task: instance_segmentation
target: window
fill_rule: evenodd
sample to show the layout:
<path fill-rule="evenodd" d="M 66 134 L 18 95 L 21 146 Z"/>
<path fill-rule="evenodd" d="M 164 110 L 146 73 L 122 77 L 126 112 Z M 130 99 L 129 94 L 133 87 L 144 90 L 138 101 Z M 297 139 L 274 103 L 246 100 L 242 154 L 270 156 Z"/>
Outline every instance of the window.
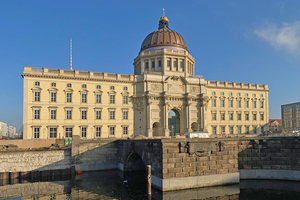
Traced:
<path fill-rule="evenodd" d="M 129 89 L 127 87 L 123 87 L 123 90 L 126 91 Z"/>
<path fill-rule="evenodd" d="M 221 132 L 224 133 L 225 133 L 225 126 L 222 126 L 221 128 Z"/>
<path fill-rule="evenodd" d="M 216 135 L 217 133 L 217 127 L 212 127 L 213 134 Z"/>
<path fill-rule="evenodd" d="M 110 104 L 114 104 L 115 102 L 115 95 L 110 95 Z"/>
<path fill-rule="evenodd" d="M 249 108 L 249 101 L 247 101 L 249 100 L 245 101 L 245 108 Z"/>
<path fill-rule="evenodd" d="M 262 112 L 260 115 L 260 120 L 264 120 L 264 114 Z"/>
<path fill-rule="evenodd" d="M 247 112 L 245 115 L 245 120 L 249 120 L 249 114 Z"/>
<path fill-rule="evenodd" d="M 85 120 L 86 118 L 87 120 L 87 111 L 86 110 L 82 110 L 81 113 L 81 119 Z"/>
<path fill-rule="evenodd" d="M 256 134 L 257 133 L 256 128 L 254 125 L 253 129 L 253 133 Z"/>
<path fill-rule="evenodd" d="M 169 69 L 170 71 L 171 69 L 171 60 L 169 58 L 167 61 L 167 66 Z"/>
<path fill-rule="evenodd" d="M 229 120 L 233 120 L 233 113 L 229 113 Z"/>
<path fill-rule="evenodd" d="M 241 120 L 241 114 L 239 112 L 237 115 L 238 120 Z"/>
<path fill-rule="evenodd" d="M 230 134 L 234 134 L 234 127 L 231 126 L 230 129 Z"/>
<path fill-rule="evenodd" d="M 216 107 L 216 99 L 212 99 L 212 107 Z"/>
<path fill-rule="evenodd" d="M 114 86 L 110 86 L 110 90 L 114 90 L 116 88 Z"/>
<path fill-rule="evenodd" d="M 56 110 L 50 110 L 50 119 L 56 119 Z"/>
<path fill-rule="evenodd" d="M 110 111 L 110 119 L 115 119 L 115 111 Z"/>
<path fill-rule="evenodd" d="M 40 128 L 33 128 L 33 138 L 40 138 Z"/>
<path fill-rule="evenodd" d="M 81 94 L 81 102 L 83 103 L 87 103 L 87 94 L 85 93 L 83 94 Z"/>
<path fill-rule="evenodd" d="M 264 127 L 262 125 L 261 127 L 261 133 L 265 132 L 264 131 Z"/>
<path fill-rule="evenodd" d="M 232 92 L 230 92 L 229 95 L 232 96 Z"/>
<path fill-rule="evenodd" d="M 101 89 L 101 85 L 97 85 L 96 88 L 97 89 Z"/>
<path fill-rule="evenodd" d="M 240 96 L 240 93 L 238 93 L 237 96 Z"/>
<path fill-rule="evenodd" d="M 85 127 L 81 127 L 81 137 L 87 137 L 87 128 Z"/>
<path fill-rule="evenodd" d="M 180 61 L 180 68 L 183 69 L 183 61 Z"/>
<path fill-rule="evenodd" d="M 248 93 L 246 93 L 245 96 L 248 97 Z"/>
<path fill-rule="evenodd" d="M 115 127 L 109 127 L 110 133 L 110 135 L 115 135 Z"/>
<path fill-rule="evenodd" d="M 126 120 L 128 119 L 128 111 L 123 111 L 123 119 Z"/>
<path fill-rule="evenodd" d="M 221 95 L 224 95 L 224 92 L 221 92 Z"/>
<path fill-rule="evenodd" d="M 225 113 L 221 113 L 221 120 L 225 120 Z"/>
<path fill-rule="evenodd" d="M 212 113 L 212 120 L 216 120 L 216 113 Z"/>
<path fill-rule="evenodd" d="M 123 104 L 128 104 L 128 96 L 123 96 Z"/>
<path fill-rule="evenodd" d="M 72 119 L 72 110 L 67 110 L 66 113 L 66 119 Z"/>
<path fill-rule="evenodd" d="M 101 119 L 101 111 L 97 110 L 96 113 L 96 119 Z"/>
<path fill-rule="evenodd" d="M 65 128 L 65 137 L 70 138 L 68 137 L 72 137 L 72 128 Z"/>
<path fill-rule="evenodd" d="M 177 60 L 175 58 L 173 62 L 173 67 L 176 68 L 177 68 Z"/>
<path fill-rule="evenodd" d="M 256 121 L 257 119 L 257 117 L 256 113 L 253 113 L 253 120 Z"/>
<path fill-rule="evenodd" d="M 256 94 L 253 94 L 253 97 L 256 97 Z"/>
<path fill-rule="evenodd" d="M 246 126 L 246 134 L 249 134 L 249 126 Z"/>
<path fill-rule="evenodd" d="M 253 101 L 253 108 L 256 108 L 256 101 Z"/>
<path fill-rule="evenodd" d="M 39 102 L 40 100 L 40 92 L 34 92 L 34 100 L 35 102 Z"/>
<path fill-rule="evenodd" d="M 57 138 L 57 128 L 49 128 L 49 137 L 52 138 Z"/>
<path fill-rule="evenodd" d="M 216 91 L 215 93 L 213 90 L 212 95 L 216 95 Z"/>
<path fill-rule="evenodd" d="M 264 102 L 262 101 L 260 101 L 260 108 L 264 108 Z"/>
<path fill-rule="evenodd" d="M 152 64 L 152 68 L 155 68 L 155 61 L 152 61 L 151 66 Z"/>
<path fill-rule="evenodd" d="M 221 101 L 221 107 L 225 107 L 225 100 L 223 98 Z"/>
<path fill-rule="evenodd" d="M 238 134 L 241 134 L 242 132 L 242 127 L 240 126 L 238 126 Z"/>
<path fill-rule="evenodd" d="M 101 94 L 96 94 L 96 103 L 101 103 Z"/>
<path fill-rule="evenodd" d="M 97 137 L 101 137 L 101 127 L 96 127 L 95 137 L 96 136 Z"/>
<path fill-rule="evenodd" d="M 54 82 L 52 82 L 51 85 L 51 87 L 56 87 L 56 83 Z"/>
<path fill-rule="evenodd" d="M 147 62 L 145 62 L 145 68 L 147 71 L 149 67 L 149 63 Z"/>
<path fill-rule="evenodd" d="M 67 85 L 68 88 L 71 88 L 72 86 L 71 82 L 70 84 L 69 82 Z"/>
<path fill-rule="evenodd" d="M 233 100 L 229 100 L 229 107 L 233 107 Z"/>
<path fill-rule="evenodd" d="M 158 63 L 158 67 L 161 67 L 161 60 L 159 60 Z"/>
<path fill-rule="evenodd" d="M 123 135 L 128 135 L 128 127 L 123 127 Z"/>
<path fill-rule="evenodd" d="M 82 84 L 82 88 L 85 89 L 86 88 L 86 84 Z"/>
<path fill-rule="evenodd" d="M 40 110 L 36 109 L 35 111 L 34 109 L 34 119 L 40 119 Z"/>
<path fill-rule="evenodd" d="M 237 103 L 237 107 L 240 108 L 241 108 L 241 100 L 238 100 Z"/>
<path fill-rule="evenodd" d="M 35 82 L 35 86 L 40 86 L 40 82 Z"/>
<path fill-rule="evenodd" d="M 51 92 L 50 95 L 51 96 L 50 101 L 52 102 L 56 102 L 56 92 Z"/>
<path fill-rule="evenodd" d="M 72 102 L 72 93 L 66 93 L 66 102 Z"/>

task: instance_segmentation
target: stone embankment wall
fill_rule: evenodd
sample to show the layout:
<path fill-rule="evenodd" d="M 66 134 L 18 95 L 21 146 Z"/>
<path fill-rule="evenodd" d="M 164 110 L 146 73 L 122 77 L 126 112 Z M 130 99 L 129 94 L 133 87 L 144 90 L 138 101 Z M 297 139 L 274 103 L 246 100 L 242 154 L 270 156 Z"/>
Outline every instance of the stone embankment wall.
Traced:
<path fill-rule="evenodd" d="M 38 171 L 53 170 L 62 169 L 66 169 L 71 167 L 71 151 L 66 149 L 67 150 L 47 150 L 41 151 L 43 150 L 37 151 L 9 151 L 0 153 L 0 172 L 21 172 Z"/>

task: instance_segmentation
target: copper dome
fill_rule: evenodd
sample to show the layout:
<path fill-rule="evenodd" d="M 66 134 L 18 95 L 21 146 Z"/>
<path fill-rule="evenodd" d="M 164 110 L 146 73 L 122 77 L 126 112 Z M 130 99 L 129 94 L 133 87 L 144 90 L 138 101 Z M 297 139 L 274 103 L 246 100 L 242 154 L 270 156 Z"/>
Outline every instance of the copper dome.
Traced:
<path fill-rule="evenodd" d="M 151 48 L 156 47 L 160 47 L 164 46 L 169 47 L 175 47 L 185 49 L 187 50 L 187 46 L 185 41 L 182 36 L 175 31 L 169 29 L 168 25 L 168 21 L 167 17 L 163 16 L 162 16 L 159 21 L 159 29 L 149 34 L 144 40 L 141 46 L 141 51 Z"/>

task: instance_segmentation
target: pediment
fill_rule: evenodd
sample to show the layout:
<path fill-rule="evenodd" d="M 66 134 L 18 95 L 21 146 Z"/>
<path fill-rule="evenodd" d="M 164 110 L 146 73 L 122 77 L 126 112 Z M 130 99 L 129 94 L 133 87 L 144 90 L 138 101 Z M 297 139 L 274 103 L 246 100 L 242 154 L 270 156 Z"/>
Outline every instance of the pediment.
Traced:
<path fill-rule="evenodd" d="M 167 77 L 165 81 L 167 85 L 167 91 L 170 93 L 180 93 L 184 92 L 184 83 L 181 77 L 177 76 L 173 76 L 175 75 Z"/>

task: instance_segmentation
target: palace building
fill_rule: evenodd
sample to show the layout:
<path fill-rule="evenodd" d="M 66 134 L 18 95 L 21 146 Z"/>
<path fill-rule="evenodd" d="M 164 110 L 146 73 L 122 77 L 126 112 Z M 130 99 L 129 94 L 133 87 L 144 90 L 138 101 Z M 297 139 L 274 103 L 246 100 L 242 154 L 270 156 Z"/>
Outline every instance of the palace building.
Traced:
<path fill-rule="evenodd" d="M 22 76 L 24 80 L 24 96 L 23 115 L 24 139 L 39 138 L 69 138 L 73 135 L 79 135 L 83 138 L 89 138 L 130 137 L 141 134 L 148 137 L 178 135 L 182 135 L 187 132 L 200 131 L 207 131 L 211 134 L 220 134 L 224 133 L 237 134 L 259 134 L 264 131 L 267 126 L 269 118 L 268 105 L 268 85 L 204 80 L 202 76 L 194 75 L 195 61 L 189 51 L 186 43 L 182 36 L 169 28 L 169 19 L 163 14 L 159 21 L 159 28 L 148 35 L 142 43 L 140 51 L 134 61 L 134 75 L 114 74 L 109 73 L 71 70 L 43 68 L 25 67 Z"/>

